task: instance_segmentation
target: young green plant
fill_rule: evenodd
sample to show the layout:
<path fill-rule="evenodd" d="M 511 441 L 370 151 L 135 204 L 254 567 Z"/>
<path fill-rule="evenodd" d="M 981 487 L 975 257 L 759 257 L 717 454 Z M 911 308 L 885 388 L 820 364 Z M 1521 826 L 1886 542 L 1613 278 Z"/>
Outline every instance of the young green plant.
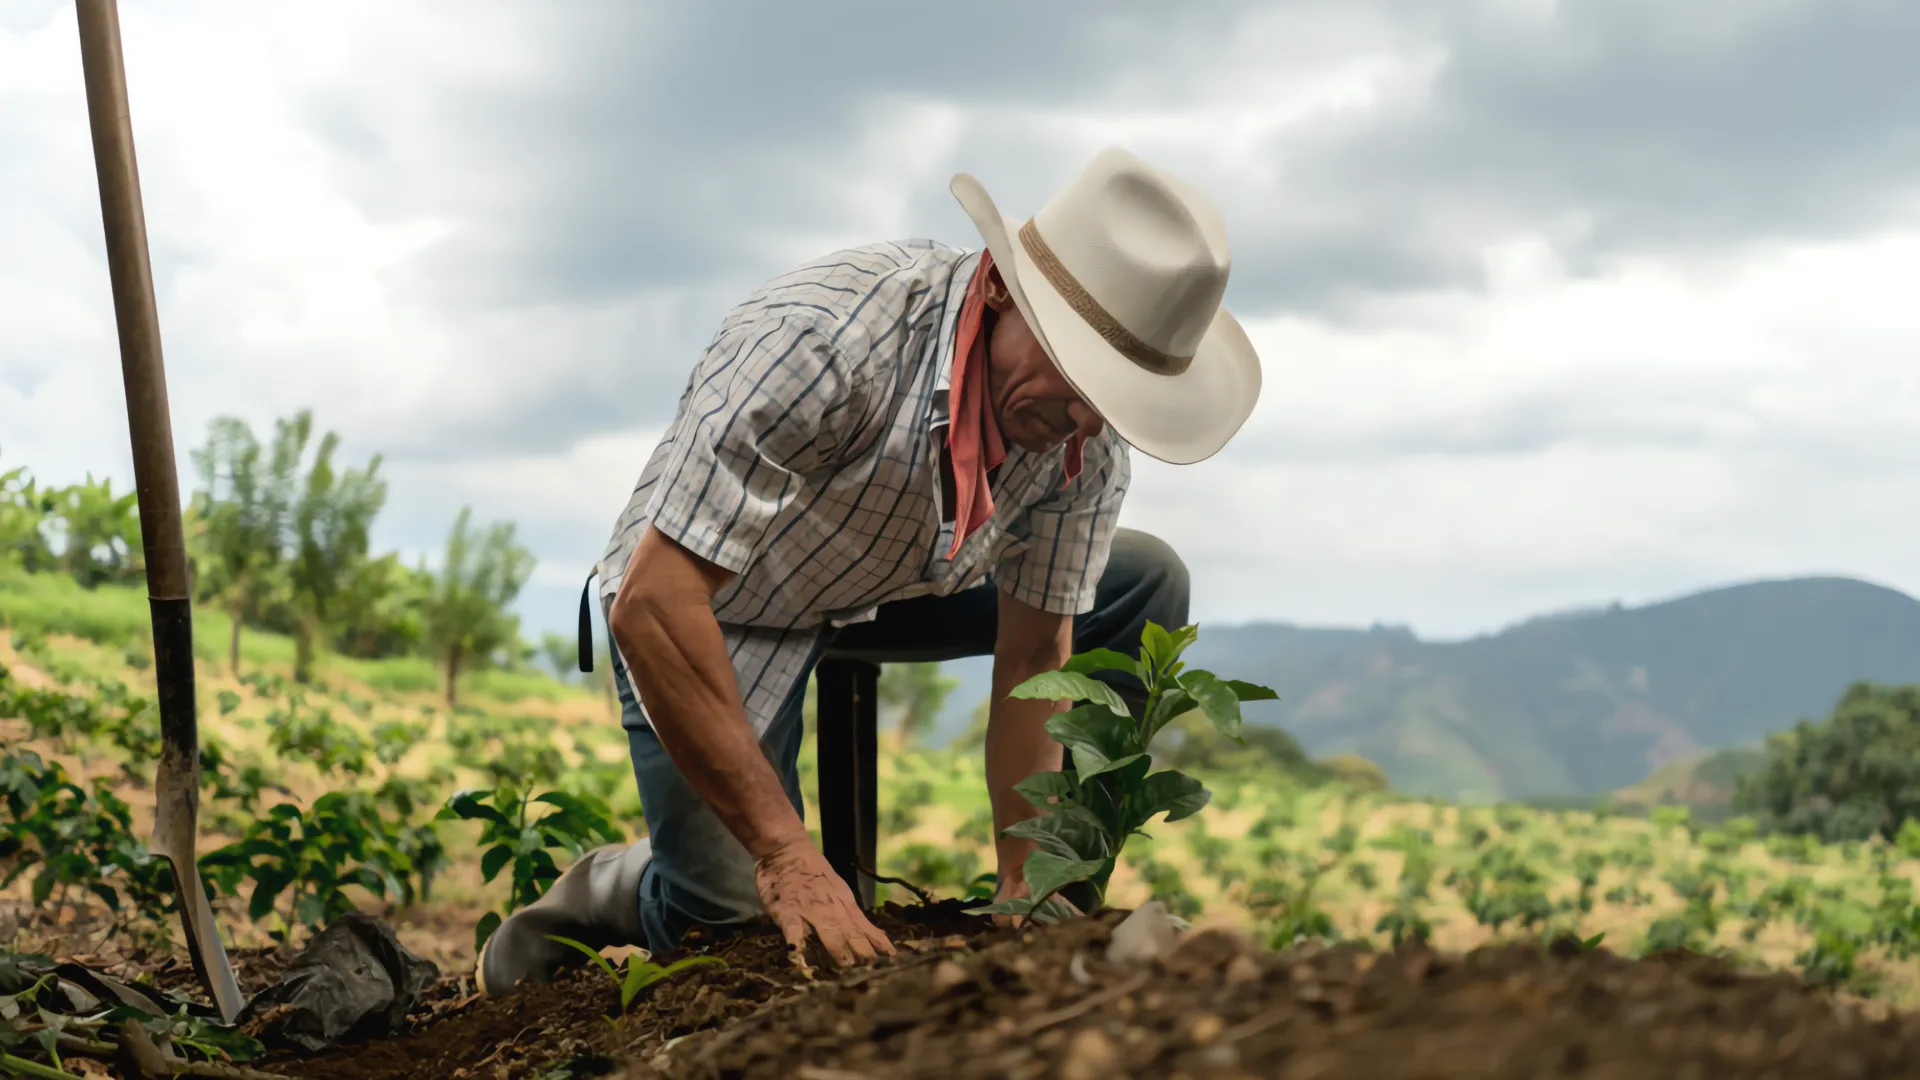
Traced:
<path fill-rule="evenodd" d="M 481 821 L 482 831 L 477 844 L 486 849 L 481 860 L 482 879 L 490 883 L 505 869 L 512 868 L 506 914 L 538 899 L 560 874 L 552 852 L 562 851 L 577 861 L 589 844 L 622 842 L 624 835 L 611 819 L 609 809 L 598 800 L 552 790 L 538 795 L 503 788 L 492 791 L 460 791 L 438 813 L 435 819 Z M 476 925 L 475 950 L 479 950 L 504 919 L 502 912 L 488 912 Z M 536 817 L 535 808 L 546 810 Z"/>
<path fill-rule="evenodd" d="M 1243 743 L 1241 702 L 1278 699 L 1272 689 L 1188 668 L 1179 658 L 1199 635 L 1195 625 L 1172 631 L 1148 622 L 1137 659 L 1106 648 L 1074 655 L 1059 671 L 1037 675 L 1011 690 L 1010 697 L 1085 702 L 1048 720 L 1047 731 L 1072 754 L 1070 768 L 1033 775 L 1015 788 L 1042 812 L 1007 829 L 1005 835 L 1032 840 L 1036 846 L 1023 865 L 1029 895 L 972 910 L 980 914 L 1011 914 L 1051 922 L 1072 912 L 1056 895 L 1066 886 L 1086 881 L 1101 904 L 1125 841 L 1162 812 L 1169 823 L 1191 816 L 1206 805 L 1211 795 L 1199 780 L 1172 769 L 1153 772 L 1149 752 L 1155 736 L 1176 718 L 1198 709 L 1222 736 Z M 1140 715 L 1135 716 L 1115 687 L 1092 676 L 1103 671 L 1135 676 L 1148 693 Z"/>
<path fill-rule="evenodd" d="M 598 951 L 579 941 L 556 935 L 547 935 L 549 939 L 580 951 L 603 970 L 619 989 L 622 1013 L 627 1010 L 641 990 L 689 968 L 697 966 L 725 966 L 725 961 L 717 957 L 702 955 L 688 956 L 664 966 L 639 953 L 629 954 L 626 960 L 624 977 L 617 971 L 609 960 Z"/>

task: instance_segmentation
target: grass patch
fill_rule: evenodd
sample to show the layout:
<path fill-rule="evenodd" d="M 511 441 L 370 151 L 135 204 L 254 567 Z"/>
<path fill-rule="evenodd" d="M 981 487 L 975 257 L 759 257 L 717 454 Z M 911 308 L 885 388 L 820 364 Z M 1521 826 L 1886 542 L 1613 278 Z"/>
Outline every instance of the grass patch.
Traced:
<path fill-rule="evenodd" d="M 68 576 L 52 574 L 29 574 L 18 569 L 0 566 L 0 622 L 14 630 L 43 635 L 66 634 L 108 646 L 125 647 L 151 638 L 151 618 L 143 589 L 111 585 L 88 591 Z"/>
<path fill-rule="evenodd" d="M 151 612 L 144 586 L 109 585 L 87 590 L 64 574 L 32 574 L 0 564 L 0 624 L 15 634 L 42 637 L 64 634 L 126 655 L 125 660 L 137 665 L 134 652 L 151 658 Z M 428 657 L 410 656 L 366 660 L 327 654 L 320 665 L 375 690 L 393 694 L 438 692 L 442 687 L 440 670 Z M 588 692 L 536 671 L 509 671 L 487 669 L 462 675 L 462 690 L 508 704 L 526 700 L 556 703 Z M 232 619 L 222 610 L 196 605 L 193 614 L 194 652 L 199 661 L 226 673 L 231 640 Z M 241 639 L 242 673 L 264 666 L 284 667 L 292 665 L 296 648 L 290 636 L 244 627 Z M 49 672 L 69 678 L 80 671 Z M 88 666 L 97 658 L 85 657 Z"/>
<path fill-rule="evenodd" d="M 462 676 L 463 688 L 471 693 L 509 704 L 531 699 L 549 703 L 556 703 L 568 697 L 580 696 L 585 692 L 558 681 L 545 673 L 488 669 Z"/>
<path fill-rule="evenodd" d="M 441 685 L 440 676 L 432 663 L 422 657 L 390 657 L 373 660 L 336 660 L 344 672 L 373 689 L 390 693 L 423 693 L 437 691 Z"/>

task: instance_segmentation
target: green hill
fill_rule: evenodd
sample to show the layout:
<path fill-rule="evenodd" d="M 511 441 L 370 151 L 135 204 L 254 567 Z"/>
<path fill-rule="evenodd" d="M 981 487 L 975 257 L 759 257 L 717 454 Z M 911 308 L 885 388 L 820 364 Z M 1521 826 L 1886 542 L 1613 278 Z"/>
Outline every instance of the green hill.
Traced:
<path fill-rule="evenodd" d="M 1732 802 L 1739 778 L 1765 765 L 1766 752 L 1758 746 L 1743 745 L 1713 751 L 1668 763 L 1635 784 L 1612 793 L 1612 801 L 1619 806 L 1650 807 L 1663 804 L 1685 805 L 1692 810 L 1694 817 L 1703 820 L 1718 820 L 1730 814 Z"/>
<path fill-rule="evenodd" d="M 1723 748 L 1751 744 L 1803 717 L 1825 716 L 1850 682 L 1860 679 L 1897 683 L 1920 681 L 1920 602 L 1897 591 L 1853 579 L 1818 577 L 1736 584 L 1642 607 L 1611 607 L 1535 618 L 1490 635 L 1454 642 L 1425 641 L 1403 628 L 1320 629 L 1281 624 L 1205 626 L 1191 654 L 1195 664 L 1272 685 L 1284 700 L 1249 707 L 1250 717 L 1286 727 L 1315 758 L 1353 752 L 1380 764 L 1400 791 L 1471 801 L 1598 795 L 1635 785 L 1657 769 Z M 954 697 L 969 708 L 986 694 L 985 663 L 954 665 L 965 681 Z"/>

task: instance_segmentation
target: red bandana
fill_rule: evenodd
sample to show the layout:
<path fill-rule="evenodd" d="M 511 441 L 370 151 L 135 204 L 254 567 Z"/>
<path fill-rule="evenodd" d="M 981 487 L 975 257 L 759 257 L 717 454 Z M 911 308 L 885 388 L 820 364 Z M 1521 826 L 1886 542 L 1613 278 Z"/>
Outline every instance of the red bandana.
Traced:
<path fill-rule="evenodd" d="M 984 251 L 959 312 L 950 384 L 948 438 L 955 483 L 955 514 L 953 544 L 946 557 L 953 558 L 966 538 L 992 517 L 995 510 L 987 474 L 1005 459 L 1005 448 L 993 409 L 987 401 L 988 335 L 983 334 L 987 281 L 995 276 L 990 253 Z M 1083 464 L 1084 436 L 1074 435 L 1065 446 L 1065 482 L 1071 482 L 1079 473 Z"/>

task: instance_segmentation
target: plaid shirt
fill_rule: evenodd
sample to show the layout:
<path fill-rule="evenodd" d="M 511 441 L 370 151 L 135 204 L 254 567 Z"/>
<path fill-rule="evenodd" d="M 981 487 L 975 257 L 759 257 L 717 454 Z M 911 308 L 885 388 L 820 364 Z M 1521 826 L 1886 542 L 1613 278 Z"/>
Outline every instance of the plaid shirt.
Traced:
<path fill-rule="evenodd" d="M 826 628 L 870 619 L 881 604 L 926 594 L 947 595 L 992 578 L 1015 597 L 1050 612 L 1070 615 L 1090 611 L 1130 475 L 1126 446 L 1110 429 L 1087 442 L 1082 473 L 1065 483 L 1063 448 L 1036 455 L 1011 446 L 994 484 L 995 513 L 948 561 L 952 524 L 941 520 L 941 458 L 957 313 L 980 256 L 923 240 L 867 245 L 826 256 L 763 285 L 729 313 L 688 380 L 672 424 L 646 465 L 597 568 L 604 614 L 618 590 L 633 548 L 647 522 L 692 552 L 738 574 L 714 599 L 714 612 L 729 645 L 749 720 L 761 736 L 816 657 Z"/>

